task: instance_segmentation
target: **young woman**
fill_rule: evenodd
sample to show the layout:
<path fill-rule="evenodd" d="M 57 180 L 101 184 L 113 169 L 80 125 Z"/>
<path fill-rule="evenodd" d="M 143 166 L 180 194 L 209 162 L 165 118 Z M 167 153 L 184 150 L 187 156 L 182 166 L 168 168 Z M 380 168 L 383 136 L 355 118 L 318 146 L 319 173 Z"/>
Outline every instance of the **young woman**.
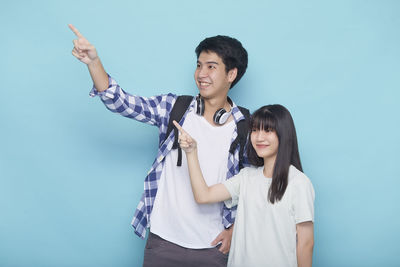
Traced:
<path fill-rule="evenodd" d="M 254 112 L 250 121 L 250 128 L 248 152 L 249 161 L 253 166 L 242 169 L 239 174 L 220 184 L 208 186 L 203 177 L 197 157 L 197 147 L 196 142 L 178 123 L 174 122 L 180 133 L 179 142 L 182 149 L 186 152 L 192 188 L 196 202 L 204 204 L 225 201 L 225 205 L 229 207 L 237 205 L 237 212 L 228 262 L 228 266 L 312 266 L 314 205 L 314 191 L 310 180 L 303 174 L 299 156 L 296 133 L 292 118 L 288 110 L 280 105 L 267 105 Z"/>

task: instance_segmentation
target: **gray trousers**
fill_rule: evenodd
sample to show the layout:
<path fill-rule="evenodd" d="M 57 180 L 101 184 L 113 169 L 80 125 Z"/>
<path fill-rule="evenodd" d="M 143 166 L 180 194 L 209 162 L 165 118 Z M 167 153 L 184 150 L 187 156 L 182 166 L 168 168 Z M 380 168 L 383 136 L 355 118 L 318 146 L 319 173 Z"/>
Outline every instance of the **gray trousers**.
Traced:
<path fill-rule="evenodd" d="M 193 249 L 185 248 L 165 240 L 158 236 L 150 232 L 149 231 L 149 236 L 145 247 L 143 267 L 212 267 L 214 266 L 223 267 L 227 266 L 228 255 L 223 254 L 218 250 L 219 246 L 207 249 Z"/>

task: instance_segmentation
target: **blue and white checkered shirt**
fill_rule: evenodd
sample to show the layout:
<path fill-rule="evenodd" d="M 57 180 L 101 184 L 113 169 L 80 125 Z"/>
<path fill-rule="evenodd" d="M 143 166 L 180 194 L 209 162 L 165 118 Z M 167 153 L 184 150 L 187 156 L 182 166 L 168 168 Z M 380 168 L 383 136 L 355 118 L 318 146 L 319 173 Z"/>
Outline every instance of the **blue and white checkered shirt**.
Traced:
<path fill-rule="evenodd" d="M 105 105 L 110 111 L 121 114 L 123 116 L 153 125 L 159 127 L 159 147 L 156 159 L 146 177 L 144 183 L 144 192 L 138 205 L 132 221 L 132 225 L 137 235 L 143 239 L 145 238 L 147 228 L 149 227 L 150 217 L 157 192 L 159 182 L 164 165 L 164 157 L 171 151 L 174 140 L 174 130 L 165 140 L 170 113 L 178 95 L 172 94 L 159 95 L 149 98 L 131 95 L 122 90 L 115 80 L 109 76 L 109 84 L 108 89 L 102 92 L 98 92 L 94 87 L 90 93 L 91 96 L 99 96 Z M 238 144 L 234 153 L 229 153 L 226 178 L 228 179 L 239 173 L 239 153 L 240 145 Z M 236 213 L 236 209 L 229 209 L 223 206 L 223 223 L 226 228 L 233 224 Z M 235 123 L 244 119 L 244 116 L 234 102 L 232 108 L 232 113 Z M 195 97 L 179 123 L 182 125 L 188 112 L 194 108 L 195 102 Z M 233 142 L 237 136 L 237 126 L 230 141 Z"/>

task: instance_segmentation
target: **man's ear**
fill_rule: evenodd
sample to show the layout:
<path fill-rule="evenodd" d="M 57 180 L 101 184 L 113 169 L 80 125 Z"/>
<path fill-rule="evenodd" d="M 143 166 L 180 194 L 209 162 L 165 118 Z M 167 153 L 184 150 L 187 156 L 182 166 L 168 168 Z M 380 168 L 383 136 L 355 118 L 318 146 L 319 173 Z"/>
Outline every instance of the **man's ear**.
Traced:
<path fill-rule="evenodd" d="M 237 68 L 234 68 L 228 71 L 228 81 L 231 83 L 236 79 L 237 75 Z"/>

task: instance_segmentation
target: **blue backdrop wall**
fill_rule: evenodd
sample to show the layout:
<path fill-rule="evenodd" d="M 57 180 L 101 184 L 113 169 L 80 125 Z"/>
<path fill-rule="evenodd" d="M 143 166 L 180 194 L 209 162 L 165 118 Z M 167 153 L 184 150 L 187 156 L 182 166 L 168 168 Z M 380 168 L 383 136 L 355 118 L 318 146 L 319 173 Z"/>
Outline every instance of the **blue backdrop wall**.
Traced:
<path fill-rule="evenodd" d="M 237 103 L 254 110 L 264 104 L 281 103 L 292 112 L 296 124 L 304 170 L 313 182 L 316 193 L 316 206 L 314 266 L 399 266 L 400 217 L 398 208 L 400 179 L 397 169 L 400 145 L 399 107 L 400 67 L 400 1 L 365 1 L 349 0 L 327 1 L 214 1 L 210 0 L 196 1 L 42 1 L 3 1 L 0 10 L 1 57 L 0 152 L 0 266 L 141 266 L 145 242 L 134 235 L 130 222 L 143 188 L 143 180 L 155 156 L 157 147 L 157 129 L 108 112 L 97 98 L 91 99 L 88 94 L 92 84 L 86 67 L 71 55 L 73 34 L 66 25 L 72 22 L 96 47 L 108 72 L 129 92 L 145 96 L 163 93 L 196 94 L 197 90 L 193 79 L 196 58 L 193 50 L 204 37 L 220 34 L 230 35 L 239 39 L 249 52 L 249 67 L 247 73 L 230 94 Z"/>

